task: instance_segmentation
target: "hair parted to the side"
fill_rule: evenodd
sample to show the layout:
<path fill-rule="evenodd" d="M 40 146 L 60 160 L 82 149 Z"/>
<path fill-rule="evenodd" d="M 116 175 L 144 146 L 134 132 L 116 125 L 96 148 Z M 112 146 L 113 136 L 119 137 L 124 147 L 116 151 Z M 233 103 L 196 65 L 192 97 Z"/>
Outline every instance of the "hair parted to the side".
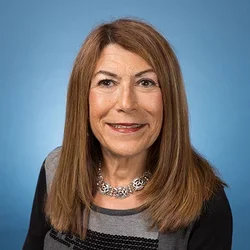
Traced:
<path fill-rule="evenodd" d="M 96 181 L 98 162 L 101 156 L 101 152 L 99 143 L 91 131 L 89 124 L 89 88 L 96 64 L 104 47 L 112 43 L 117 44 L 129 51 L 136 53 L 151 65 L 158 77 L 162 93 L 164 114 L 162 129 L 159 137 L 151 147 L 148 155 L 147 168 L 154 174 L 142 192 L 141 197 L 145 201 L 144 206 L 152 220 L 152 227 L 156 226 L 162 232 L 173 231 L 186 226 L 198 218 L 201 212 L 204 202 L 210 198 L 217 188 L 226 185 L 216 174 L 208 162 L 192 148 L 189 135 L 188 108 L 182 76 L 178 61 L 170 45 L 163 36 L 156 31 L 152 26 L 144 22 L 132 19 L 119 19 L 109 23 L 103 24 L 94 29 L 86 39 L 76 59 L 69 82 L 64 135 L 59 164 L 56 171 L 46 202 L 45 212 L 51 224 L 55 229 L 76 234 L 84 238 L 90 206 L 96 191 Z M 85 210 L 84 221 L 82 214 Z"/>

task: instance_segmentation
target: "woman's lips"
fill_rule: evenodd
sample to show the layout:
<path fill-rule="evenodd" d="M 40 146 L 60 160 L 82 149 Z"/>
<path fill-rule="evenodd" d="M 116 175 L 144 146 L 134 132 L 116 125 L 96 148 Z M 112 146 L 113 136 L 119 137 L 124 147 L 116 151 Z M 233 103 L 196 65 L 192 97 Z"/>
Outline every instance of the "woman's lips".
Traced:
<path fill-rule="evenodd" d="M 146 124 L 130 123 L 108 123 L 109 127 L 118 132 L 123 133 L 127 133 L 136 132 L 143 128 Z"/>

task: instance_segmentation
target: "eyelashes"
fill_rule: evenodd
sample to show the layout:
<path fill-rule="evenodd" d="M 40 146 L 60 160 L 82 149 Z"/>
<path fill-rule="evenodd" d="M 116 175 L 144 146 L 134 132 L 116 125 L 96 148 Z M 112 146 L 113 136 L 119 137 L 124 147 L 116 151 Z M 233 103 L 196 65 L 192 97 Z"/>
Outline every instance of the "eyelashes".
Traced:
<path fill-rule="evenodd" d="M 140 80 L 136 82 L 136 84 L 137 86 L 147 88 L 159 86 L 160 85 L 151 79 L 140 79 Z M 119 83 L 111 79 L 103 79 L 98 82 L 98 86 L 100 86 L 106 88 L 110 88 L 118 84 Z"/>
<path fill-rule="evenodd" d="M 107 87 L 107 88 L 111 87 L 115 85 L 115 82 L 113 80 L 109 79 L 104 79 L 98 82 L 98 86 Z"/>
<path fill-rule="evenodd" d="M 147 88 L 148 87 L 158 86 L 159 85 L 152 80 L 150 79 L 141 79 L 138 83 L 138 85 L 142 86 Z"/>

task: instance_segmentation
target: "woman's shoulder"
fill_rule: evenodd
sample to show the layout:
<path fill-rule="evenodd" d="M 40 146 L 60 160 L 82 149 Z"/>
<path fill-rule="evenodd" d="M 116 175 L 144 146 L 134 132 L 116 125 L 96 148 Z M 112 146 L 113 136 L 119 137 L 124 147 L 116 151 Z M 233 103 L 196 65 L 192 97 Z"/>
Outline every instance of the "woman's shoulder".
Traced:
<path fill-rule="evenodd" d="M 189 242 L 188 249 L 192 250 L 195 249 L 212 249 L 216 250 L 219 249 L 223 249 L 227 250 L 231 249 L 232 239 L 232 231 L 233 227 L 232 220 L 232 214 L 229 202 L 226 195 L 224 188 L 220 186 L 208 201 L 204 203 L 203 211 L 200 217 L 194 224 L 190 237 Z M 206 248 L 203 247 L 206 246 Z"/>
<path fill-rule="evenodd" d="M 54 165 L 58 164 L 59 158 L 61 153 L 61 149 L 62 147 L 60 146 L 56 148 L 49 153 L 48 154 L 45 160 L 45 164 L 49 165 L 50 164 Z"/>
<path fill-rule="evenodd" d="M 46 178 L 47 189 L 50 188 L 53 178 L 54 178 L 55 172 L 59 162 L 61 151 L 61 146 L 60 146 L 51 151 L 47 156 L 44 163 L 44 167 Z"/>
<path fill-rule="evenodd" d="M 229 202 L 227 198 L 224 187 L 219 187 L 214 193 L 211 197 L 204 205 L 204 215 L 208 215 L 213 213 L 218 214 L 222 213 L 220 212 L 230 211 L 230 207 Z"/>

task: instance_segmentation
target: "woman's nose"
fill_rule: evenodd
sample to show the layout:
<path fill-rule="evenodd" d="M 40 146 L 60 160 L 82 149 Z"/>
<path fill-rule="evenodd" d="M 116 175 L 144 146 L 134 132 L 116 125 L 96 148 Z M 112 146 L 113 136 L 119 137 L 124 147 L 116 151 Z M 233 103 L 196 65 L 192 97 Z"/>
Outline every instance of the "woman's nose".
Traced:
<path fill-rule="evenodd" d="M 117 111 L 122 112 L 126 112 L 128 113 L 133 111 L 136 110 L 137 104 L 137 99 L 135 91 L 133 86 L 129 85 L 131 86 L 122 86 L 120 89 L 117 101 Z"/>

